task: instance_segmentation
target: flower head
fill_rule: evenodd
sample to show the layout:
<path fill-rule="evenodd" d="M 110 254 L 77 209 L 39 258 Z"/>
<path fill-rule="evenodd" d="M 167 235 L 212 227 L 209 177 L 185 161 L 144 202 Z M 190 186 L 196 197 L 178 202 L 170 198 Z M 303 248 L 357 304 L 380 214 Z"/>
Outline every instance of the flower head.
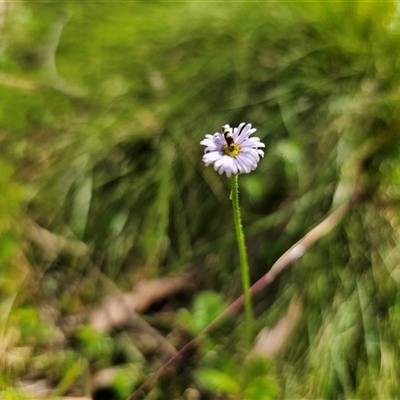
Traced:
<path fill-rule="evenodd" d="M 244 173 L 248 173 L 256 168 L 260 158 L 264 156 L 264 152 L 258 148 L 265 147 L 258 137 L 250 138 L 250 135 L 257 130 L 250 124 L 241 123 L 239 126 L 233 129 L 228 125 L 224 125 L 221 132 L 218 132 L 213 135 L 208 134 L 204 140 L 199 144 L 206 146 L 203 157 L 203 160 L 206 166 L 214 163 L 214 169 L 221 174 L 225 172 L 228 178 L 233 174 Z"/>

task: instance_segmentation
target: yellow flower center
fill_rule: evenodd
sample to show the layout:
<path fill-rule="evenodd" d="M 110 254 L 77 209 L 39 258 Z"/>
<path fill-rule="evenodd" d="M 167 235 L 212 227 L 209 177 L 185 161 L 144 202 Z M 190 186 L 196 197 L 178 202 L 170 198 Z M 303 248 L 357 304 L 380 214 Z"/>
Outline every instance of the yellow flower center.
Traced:
<path fill-rule="evenodd" d="M 229 145 L 227 144 L 223 145 L 222 149 L 224 153 L 230 157 L 237 157 L 240 152 L 241 147 L 237 144 L 233 143 Z"/>

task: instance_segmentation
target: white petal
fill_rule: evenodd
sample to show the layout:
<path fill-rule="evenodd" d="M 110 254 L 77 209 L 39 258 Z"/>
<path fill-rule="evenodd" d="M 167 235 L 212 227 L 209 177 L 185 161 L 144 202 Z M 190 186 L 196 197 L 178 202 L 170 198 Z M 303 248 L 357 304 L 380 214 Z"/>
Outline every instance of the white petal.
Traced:
<path fill-rule="evenodd" d="M 241 135 L 241 131 L 243 127 L 245 124 L 246 123 L 242 123 L 236 128 L 234 128 L 233 134 L 233 138 L 235 142 L 240 143 L 238 140 L 239 136 Z"/>
<path fill-rule="evenodd" d="M 214 164 L 216 168 L 218 168 L 223 164 L 224 160 L 224 156 L 216 160 Z"/>
<path fill-rule="evenodd" d="M 247 151 L 242 151 L 240 155 L 245 158 L 252 161 L 253 162 L 258 162 L 260 158 L 260 157 L 257 150 L 253 149 L 247 149 Z"/>
<path fill-rule="evenodd" d="M 236 157 L 235 161 L 237 165 L 240 172 L 243 173 L 249 173 L 251 170 L 247 165 L 245 161 L 240 158 L 242 157 Z"/>
<path fill-rule="evenodd" d="M 232 172 L 233 174 L 237 174 L 239 171 L 237 161 L 236 159 L 232 159 L 233 161 L 231 167 Z"/>
<path fill-rule="evenodd" d="M 214 145 L 215 147 L 214 141 L 213 141 L 209 139 L 205 139 L 201 141 L 200 144 L 205 146 L 209 146 Z"/>
<path fill-rule="evenodd" d="M 210 164 L 215 162 L 219 159 L 223 157 L 217 152 L 211 152 L 203 155 L 203 159 L 202 157 L 203 162 L 207 164 L 207 166 Z"/>
<path fill-rule="evenodd" d="M 259 138 L 248 138 L 248 139 L 244 141 L 240 144 L 242 148 L 243 147 L 251 147 L 255 148 L 260 147 L 265 147 L 265 146 L 262 142 L 261 143 Z"/>
<path fill-rule="evenodd" d="M 235 166 L 235 162 L 234 158 L 228 157 L 229 158 L 225 164 L 224 163 L 225 168 L 225 172 L 228 178 L 233 174 L 237 173 L 237 167 Z"/>

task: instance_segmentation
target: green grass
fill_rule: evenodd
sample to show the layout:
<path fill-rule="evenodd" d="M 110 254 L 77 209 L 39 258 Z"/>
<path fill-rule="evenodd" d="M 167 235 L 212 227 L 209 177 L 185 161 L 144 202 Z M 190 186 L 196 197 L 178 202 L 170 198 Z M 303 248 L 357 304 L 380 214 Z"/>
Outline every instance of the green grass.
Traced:
<path fill-rule="evenodd" d="M 7 8 L 0 27 L 0 138 L 2 151 L 0 166 L 0 243 L 1 331 L 5 350 L 17 357 L 0 356 L 4 389 L 27 377 L 45 376 L 62 392 L 84 391 L 88 356 L 79 346 L 67 341 L 58 349 L 47 344 L 57 337 L 44 321 L 44 305 L 49 305 L 61 320 L 101 301 L 109 292 L 111 280 L 120 290 L 129 290 L 141 277 L 155 278 L 185 271 L 199 271 L 198 291 L 216 290 L 228 301 L 240 294 L 240 278 L 229 196 L 229 180 L 202 165 L 200 140 L 226 123 L 251 122 L 266 145 L 266 154 L 255 173 L 241 177 L 241 207 L 253 282 L 265 273 L 276 259 L 336 206 L 356 192 L 364 199 L 351 210 L 341 224 L 284 273 L 256 309 L 259 328 L 275 323 L 284 314 L 293 295 L 299 298 L 305 310 L 291 339 L 279 356 L 270 377 L 280 387 L 278 398 L 395 398 L 399 390 L 398 380 L 399 328 L 398 270 L 399 258 L 399 142 L 400 112 L 398 50 L 400 33 L 395 2 L 237 3 L 161 2 L 123 2 L 19 3 Z M 71 243 L 65 250 L 32 240 L 30 220 Z M 232 353 L 242 356 L 240 343 L 230 345 L 241 335 L 223 332 L 217 348 L 223 358 Z M 151 360 L 127 359 L 123 368 L 138 367 L 145 376 L 155 369 Z M 116 391 L 121 398 L 138 382 L 124 380 Z M 187 381 L 172 387 L 173 396 L 183 395 Z M 168 389 L 164 381 L 152 391 L 155 398 Z M 190 367 L 200 369 L 202 360 L 197 358 Z M 66 374 L 52 375 L 55 366 Z"/>

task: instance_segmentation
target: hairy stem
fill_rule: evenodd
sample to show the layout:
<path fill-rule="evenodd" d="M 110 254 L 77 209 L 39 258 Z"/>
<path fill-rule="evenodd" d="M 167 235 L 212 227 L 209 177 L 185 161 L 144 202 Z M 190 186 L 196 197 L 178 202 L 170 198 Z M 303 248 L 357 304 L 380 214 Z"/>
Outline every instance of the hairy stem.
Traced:
<path fill-rule="evenodd" d="M 236 174 L 231 177 L 231 197 L 233 209 L 235 227 L 238 246 L 243 290 L 245 313 L 246 337 L 246 341 L 249 348 L 251 346 L 253 326 L 253 315 L 251 302 L 250 285 L 250 275 L 245 242 L 245 239 L 242 226 L 239 202 L 238 174 Z"/>

